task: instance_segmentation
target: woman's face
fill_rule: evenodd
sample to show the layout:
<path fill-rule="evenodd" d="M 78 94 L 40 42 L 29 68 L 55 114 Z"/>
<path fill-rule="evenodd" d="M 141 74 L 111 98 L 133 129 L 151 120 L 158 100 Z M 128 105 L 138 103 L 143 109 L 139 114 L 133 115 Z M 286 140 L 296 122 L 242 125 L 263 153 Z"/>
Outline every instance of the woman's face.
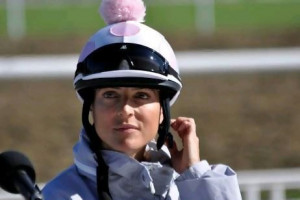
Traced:
<path fill-rule="evenodd" d="M 115 87 L 111 88 L 102 88 L 96 90 L 94 103 L 91 109 L 96 131 L 103 143 L 103 148 L 122 152 L 132 157 L 136 157 L 138 153 L 143 151 L 146 144 L 153 139 L 154 139 L 157 133 L 159 124 L 163 121 L 163 117 L 159 100 L 159 91 L 154 89 L 130 87 Z"/>

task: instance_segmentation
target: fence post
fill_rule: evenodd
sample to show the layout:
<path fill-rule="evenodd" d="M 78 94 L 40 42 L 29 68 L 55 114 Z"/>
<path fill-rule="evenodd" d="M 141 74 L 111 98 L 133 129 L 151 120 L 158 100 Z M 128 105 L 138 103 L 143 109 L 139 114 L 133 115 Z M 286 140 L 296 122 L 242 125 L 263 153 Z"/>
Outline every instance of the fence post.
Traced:
<path fill-rule="evenodd" d="M 285 192 L 285 188 L 283 184 L 274 184 L 273 186 L 272 184 L 271 193 L 271 199 L 274 200 L 285 200 L 286 198 Z"/>
<path fill-rule="evenodd" d="M 256 185 L 250 184 L 252 185 L 248 185 L 246 188 L 245 193 L 245 200 L 261 200 L 261 191 L 259 185 L 255 184 Z"/>
<path fill-rule="evenodd" d="M 25 35 L 26 29 L 25 25 L 26 21 L 25 10 L 25 0 L 8 0 L 6 1 L 7 17 L 7 30 L 9 38 L 13 40 L 18 40 L 22 39 Z"/>
<path fill-rule="evenodd" d="M 215 31 L 215 0 L 194 0 L 196 8 L 196 12 L 195 21 L 196 30 L 200 33 L 204 34 L 205 35 L 212 35 Z"/>

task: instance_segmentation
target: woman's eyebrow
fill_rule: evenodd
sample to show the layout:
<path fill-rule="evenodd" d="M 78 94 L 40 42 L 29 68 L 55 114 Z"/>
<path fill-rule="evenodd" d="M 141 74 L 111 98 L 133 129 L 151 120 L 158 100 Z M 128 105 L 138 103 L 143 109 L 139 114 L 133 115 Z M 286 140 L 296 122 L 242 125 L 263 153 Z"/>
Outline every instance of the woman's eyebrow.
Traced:
<path fill-rule="evenodd" d="M 142 89 L 149 90 L 153 90 L 154 91 L 159 89 L 145 87 L 133 87 L 134 90 L 144 90 Z"/>
<path fill-rule="evenodd" d="M 98 88 L 95 90 L 102 90 L 107 89 L 105 90 L 110 89 L 120 89 L 120 87 L 104 87 L 102 88 Z"/>
<path fill-rule="evenodd" d="M 143 89 L 147 89 L 149 88 L 136 87 L 134 87 L 133 90 L 139 90 Z"/>

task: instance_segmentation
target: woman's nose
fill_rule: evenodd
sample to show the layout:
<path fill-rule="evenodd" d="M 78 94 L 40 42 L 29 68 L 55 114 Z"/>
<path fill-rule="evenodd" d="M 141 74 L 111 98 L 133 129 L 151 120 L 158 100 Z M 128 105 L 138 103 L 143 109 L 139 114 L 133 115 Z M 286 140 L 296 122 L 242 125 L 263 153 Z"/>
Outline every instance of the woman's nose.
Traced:
<path fill-rule="evenodd" d="M 134 110 L 133 106 L 128 98 L 124 98 L 123 100 L 122 98 L 122 102 L 121 100 L 118 107 L 118 115 L 123 117 L 127 117 L 133 115 L 134 111 Z"/>

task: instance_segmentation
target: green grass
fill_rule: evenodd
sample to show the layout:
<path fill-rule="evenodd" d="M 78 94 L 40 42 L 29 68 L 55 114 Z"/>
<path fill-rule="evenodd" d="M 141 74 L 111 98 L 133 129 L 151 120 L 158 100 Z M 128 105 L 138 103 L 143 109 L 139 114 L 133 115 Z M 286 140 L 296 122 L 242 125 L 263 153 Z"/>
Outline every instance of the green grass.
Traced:
<path fill-rule="evenodd" d="M 218 3 L 215 7 L 215 15 L 216 29 L 217 31 L 228 30 L 244 30 L 248 31 L 259 30 L 265 30 L 270 31 L 282 30 L 287 28 L 294 29 L 300 28 L 300 4 L 291 2 L 287 3 L 259 3 L 243 1 L 242 2 L 232 4 Z M 162 29 L 169 29 L 176 30 L 184 29 L 189 31 L 195 28 L 195 14 L 197 11 L 195 7 L 191 5 L 187 5 L 183 6 L 174 6 L 171 8 L 159 6 L 154 6 L 150 7 L 148 15 L 149 23 Z"/>
<path fill-rule="evenodd" d="M 286 195 L 288 199 L 297 199 L 298 198 L 299 200 L 300 194 L 300 190 L 298 189 L 292 189 L 294 190 L 290 189 L 292 190 L 287 190 Z"/>
<path fill-rule="evenodd" d="M 104 23 L 98 14 L 95 6 L 91 5 L 82 6 L 78 5 L 65 5 L 65 6 L 37 7 L 32 7 L 28 6 L 26 9 L 27 34 L 35 36 L 37 35 L 56 36 L 70 34 L 74 35 L 87 34 L 92 32 L 103 26 Z M 1 35 L 5 34 L 6 30 L 6 10 L 0 6 L 0 33 Z"/>
<path fill-rule="evenodd" d="M 231 28 L 236 29 L 269 30 L 277 30 L 289 28 L 300 28 L 300 4 L 292 3 L 261 3 L 245 2 L 247 3 L 235 4 L 221 4 L 217 5 L 216 10 L 216 24 L 219 29 L 226 29 Z"/>
<path fill-rule="evenodd" d="M 97 13 L 94 6 L 80 6 L 72 5 L 74 6 L 58 7 L 47 7 L 43 9 L 35 8 L 28 8 L 27 12 L 28 22 L 28 29 L 30 34 L 48 34 L 52 35 L 77 34 L 82 34 L 94 32 L 98 27 L 102 26 L 103 22 L 101 21 L 100 17 Z"/>
<path fill-rule="evenodd" d="M 299 199 L 300 197 L 300 190 L 298 189 L 287 189 L 285 195 L 286 195 L 286 199 Z M 266 190 L 265 190 L 261 192 L 261 199 L 263 200 L 267 200 L 271 199 L 271 196 L 270 191 Z"/>
<path fill-rule="evenodd" d="M 242 1 L 238 3 L 217 3 L 215 8 L 216 26 L 217 31 L 229 30 L 233 31 L 237 30 L 254 31 L 252 30 L 275 31 L 287 29 L 300 29 L 300 4 L 295 2 L 275 3 L 258 3 L 251 1 Z M 64 35 L 68 34 L 75 35 L 89 34 L 102 27 L 104 24 L 97 11 L 98 5 L 90 5 L 75 5 L 53 6 L 49 7 L 43 6 L 27 6 L 26 13 L 27 29 L 28 35 L 34 36 L 39 35 L 49 36 Z M 163 31 L 194 31 L 195 27 L 195 18 L 196 8 L 192 5 L 148 5 L 146 20 L 147 24 Z M 6 12 L 3 4 L 0 4 L 0 36 L 6 35 Z"/>
<path fill-rule="evenodd" d="M 3 6 L 1 4 L 0 7 L 0 36 L 1 36 L 5 35 L 7 31 L 6 26 L 6 12 Z"/>
<path fill-rule="evenodd" d="M 148 25 L 156 28 L 156 29 L 164 31 L 180 31 L 187 30 L 189 31 L 195 29 L 194 24 L 195 8 L 191 5 L 184 5 L 180 6 L 178 5 L 176 6 L 152 6 L 148 7 L 147 15 L 146 16 L 146 21 Z"/>

